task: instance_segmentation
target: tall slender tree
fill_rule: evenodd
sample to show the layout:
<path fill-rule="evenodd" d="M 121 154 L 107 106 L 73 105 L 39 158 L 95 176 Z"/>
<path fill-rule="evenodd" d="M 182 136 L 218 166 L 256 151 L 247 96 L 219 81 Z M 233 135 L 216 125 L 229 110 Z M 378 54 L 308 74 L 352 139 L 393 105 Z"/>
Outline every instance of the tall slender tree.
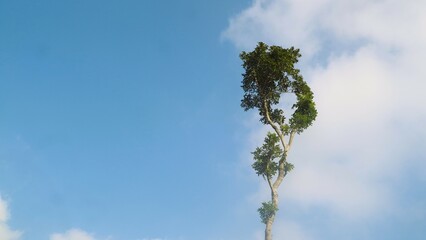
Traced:
<path fill-rule="evenodd" d="M 267 182 L 271 192 L 271 201 L 262 203 L 262 206 L 258 210 L 262 221 L 265 225 L 265 240 L 272 240 L 272 228 L 278 207 L 278 190 L 284 178 L 295 167 L 286 160 L 294 139 L 295 135 L 302 133 L 307 127 L 311 126 L 317 115 L 317 111 L 313 99 L 313 94 L 310 88 L 304 80 L 299 70 L 295 66 L 301 56 L 299 49 L 292 48 L 284 48 L 277 46 L 269 46 L 261 41 L 252 52 L 241 52 L 240 57 L 243 62 L 242 66 L 246 70 L 243 74 L 242 86 L 244 94 L 241 104 L 245 111 L 252 109 L 257 109 L 262 123 L 270 126 L 273 131 L 268 133 L 262 146 L 256 148 L 253 154 L 254 162 L 252 166 L 258 175 L 263 177 Z M 296 97 L 296 101 L 292 106 L 293 112 L 290 118 L 287 119 L 283 109 L 279 108 L 280 100 L 284 93 L 293 93 Z"/>

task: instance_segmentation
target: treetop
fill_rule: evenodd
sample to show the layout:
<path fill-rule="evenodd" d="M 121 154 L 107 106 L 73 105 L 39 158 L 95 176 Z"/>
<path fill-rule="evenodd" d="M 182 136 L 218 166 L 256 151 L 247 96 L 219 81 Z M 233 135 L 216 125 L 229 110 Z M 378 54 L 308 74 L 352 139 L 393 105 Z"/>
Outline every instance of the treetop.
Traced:
<path fill-rule="evenodd" d="M 300 50 L 293 47 L 287 48 L 283 48 L 279 46 L 269 46 L 263 42 L 259 42 L 256 48 L 251 52 L 243 52 L 239 55 L 243 62 L 242 66 L 246 70 L 243 74 L 242 87 L 244 91 L 244 96 L 240 105 L 246 110 L 257 108 L 261 117 L 261 122 L 265 124 L 270 124 L 268 117 L 274 124 L 278 124 L 285 135 L 291 132 L 300 133 L 311 125 L 317 116 L 317 112 L 313 98 L 313 94 L 310 88 L 304 80 L 299 70 L 295 66 L 301 56 Z M 276 107 L 283 93 L 295 93 L 297 101 L 292 107 L 295 111 L 287 123 L 283 110 Z"/>

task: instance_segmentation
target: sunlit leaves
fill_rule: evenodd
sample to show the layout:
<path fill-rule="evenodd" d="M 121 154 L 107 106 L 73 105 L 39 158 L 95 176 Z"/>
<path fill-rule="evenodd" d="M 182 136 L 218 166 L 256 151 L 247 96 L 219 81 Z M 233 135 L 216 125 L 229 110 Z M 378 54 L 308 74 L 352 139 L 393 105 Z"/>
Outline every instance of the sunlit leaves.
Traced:
<path fill-rule="evenodd" d="M 273 133 L 268 133 L 263 145 L 261 147 L 257 147 L 255 151 L 252 153 L 255 161 L 252 165 L 257 174 L 262 176 L 265 178 L 270 178 L 276 174 L 278 169 L 278 164 L 276 160 L 280 159 L 283 155 L 283 151 L 281 149 L 279 145 L 279 139 L 277 135 Z"/>

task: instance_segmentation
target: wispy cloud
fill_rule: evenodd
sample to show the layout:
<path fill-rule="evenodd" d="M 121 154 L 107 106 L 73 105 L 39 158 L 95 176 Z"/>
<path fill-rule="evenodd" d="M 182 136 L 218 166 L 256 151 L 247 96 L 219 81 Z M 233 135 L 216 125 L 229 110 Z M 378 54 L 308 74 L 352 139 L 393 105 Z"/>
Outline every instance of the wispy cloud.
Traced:
<path fill-rule="evenodd" d="M 7 202 L 0 196 L 0 240 L 22 240 L 22 233 L 19 231 L 13 230 L 9 227 L 7 223 L 10 217 L 10 214 Z M 76 228 L 72 228 L 62 233 L 54 233 L 49 236 L 48 240 L 112 240 L 112 237 L 101 238 L 97 237 L 93 234 L 81 229 Z M 179 238 L 143 238 L 140 240 L 170 240 L 174 239 L 179 240 L 185 239 L 181 237 Z"/>
<path fill-rule="evenodd" d="M 0 239 L 5 240 L 19 240 L 21 236 L 21 232 L 14 230 L 11 229 L 8 224 L 9 216 L 10 216 L 8 207 L 7 202 L 3 199 L 2 199 L 0 195 Z"/>
<path fill-rule="evenodd" d="M 52 240 L 95 240 L 95 237 L 92 235 L 82 230 L 78 229 L 71 229 L 64 233 L 55 233 L 51 235 L 49 239 Z"/>
<path fill-rule="evenodd" d="M 9 227 L 7 223 L 9 219 L 10 214 L 7 202 L 0 197 L 0 240 L 22 240 L 22 233 L 19 231 L 13 230 Z M 97 240 L 93 235 L 79 229 L 71 229 L 63 233 L 55 233 L 50 236 L 48 240 Z"/>

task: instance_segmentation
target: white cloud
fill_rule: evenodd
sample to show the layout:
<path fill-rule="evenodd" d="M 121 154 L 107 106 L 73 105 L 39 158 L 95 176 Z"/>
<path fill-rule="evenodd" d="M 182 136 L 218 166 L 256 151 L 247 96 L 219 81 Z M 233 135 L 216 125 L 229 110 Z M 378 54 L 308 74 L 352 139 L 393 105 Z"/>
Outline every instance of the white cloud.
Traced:
<path fill-rule="evenodd" d="M 95 240 L 94 236 L 82 230 L 78 229 L 71 229 L 64 233 L 55 233 L 50 236 L 50 240 Z"/>
<path fill-rule="evenodd" d="M 9 216 L 8 207 L 6 202 L 1 198 L 0 199 L 0 222 L 6 222 L 8 220 Z"/>
<path fill-rule="evenodd" d="M 11 230 L 7 223 L 10 217 L 10 215 L 7 202 L 0 197 L 0 240 L 20 240 L 22 233 L 18 231 Z M 71 229 L 64 233 L 55 233 L 50 236 L 49 240 L 97 240 L 94 236 L 82 230 L 78 229 Z M 110 237 L 106 239 L 111 239 Z"/>
<path fill-rule="evenodd" d="M 309 18 L 313 13 L 323 0 L 313 1 L 308 4 L 304 4 L 308 1 L 276 1 L 256 0 L 251 7 L 245 10 L 236 17 L 230 20 L 230 24 L 227 30 L 223 32 L 222 37 L 226 39 L 231 39 L 239 48 L 251 48 L 259 41 L 264 41 L 273 44 L 294 44 L 299 43 L 306 53 L 310 53 L 314 52 L 318 49 L 319 45 L 314 39 L 313 35 L 314 33 L 311 27 L 311 18 Z M 310 45 L 302 44 L 311 38 Z"/>
<path fill-rule="evenodd" d="M 387 213 L 398 206 L 398 198 L 392 186 L 401 177 L 401 173 L 408 167 L 424 166 L 422 149 L 426 149 L 426 93 L 426 69 L 423 65 L 426 58 L 426 32 L 424 28 L 426 24 L 426 2 L 421 0 L 406 1 L 400 0 L 362 0 L 358 1 L 342 0 L 256 0 L 250 7 L 231 19 L 229 26 L 223 33 L 223 37 L 232 41 L 237 47 L 245 49 L 254 47 L 257 41 L 264 41 L 270 44 L 300 47 L 305 56 L 304 75 L 314 92 L 319 114 L 314 126 L 296 138 L 289 160 L 297 167 L 287 178 L 281 191 L 282 201 L 291 203 L 302 208 L 320 206 L 341 217 L 348 219 L 362 219 Z M 255 125 L 251 139 L 260 144 L 266 128 Z M 257 201 L 269 197 L 264 183 L 257 194 L 251 197 Z M 319 55 L 323 57 L 324 64 L 316 64 Z M 411 157 L 416 152 L 417 158 Z"/>
<path fill-rule="evenodd" d="M 426 22 L 426 17 L 423 13 L 426 8 L 426 2 L 421 0 L 404 1 L 400 0 L 361 0 L 357 1 L 349 0 L 255 0 L 253 5 L 231 19 L 229 26 L 223 33 L 222 37 L 233 41 L 238 47 L 245 48 L 253 47 L 259 40 L 275 44 L 295 45 L 299 47 L 308 55 L 312 55 L 324 47 L 324 43 L 331 38 L 341 41 L 365 40 L 373 43 L 384 44 L 384 47 L 422 46 L 426 39 L 426 33 L 423 29 Z"/>
<path fill-rule="evenodd" d="M 3 240 L 19 240 L 21 236 L 21 233 L 17 231 L 11 230 L 7 223 L 7 222 L 9 218 L 9 212 L 7 202 L 0 197 L 0 239 Z"/>

